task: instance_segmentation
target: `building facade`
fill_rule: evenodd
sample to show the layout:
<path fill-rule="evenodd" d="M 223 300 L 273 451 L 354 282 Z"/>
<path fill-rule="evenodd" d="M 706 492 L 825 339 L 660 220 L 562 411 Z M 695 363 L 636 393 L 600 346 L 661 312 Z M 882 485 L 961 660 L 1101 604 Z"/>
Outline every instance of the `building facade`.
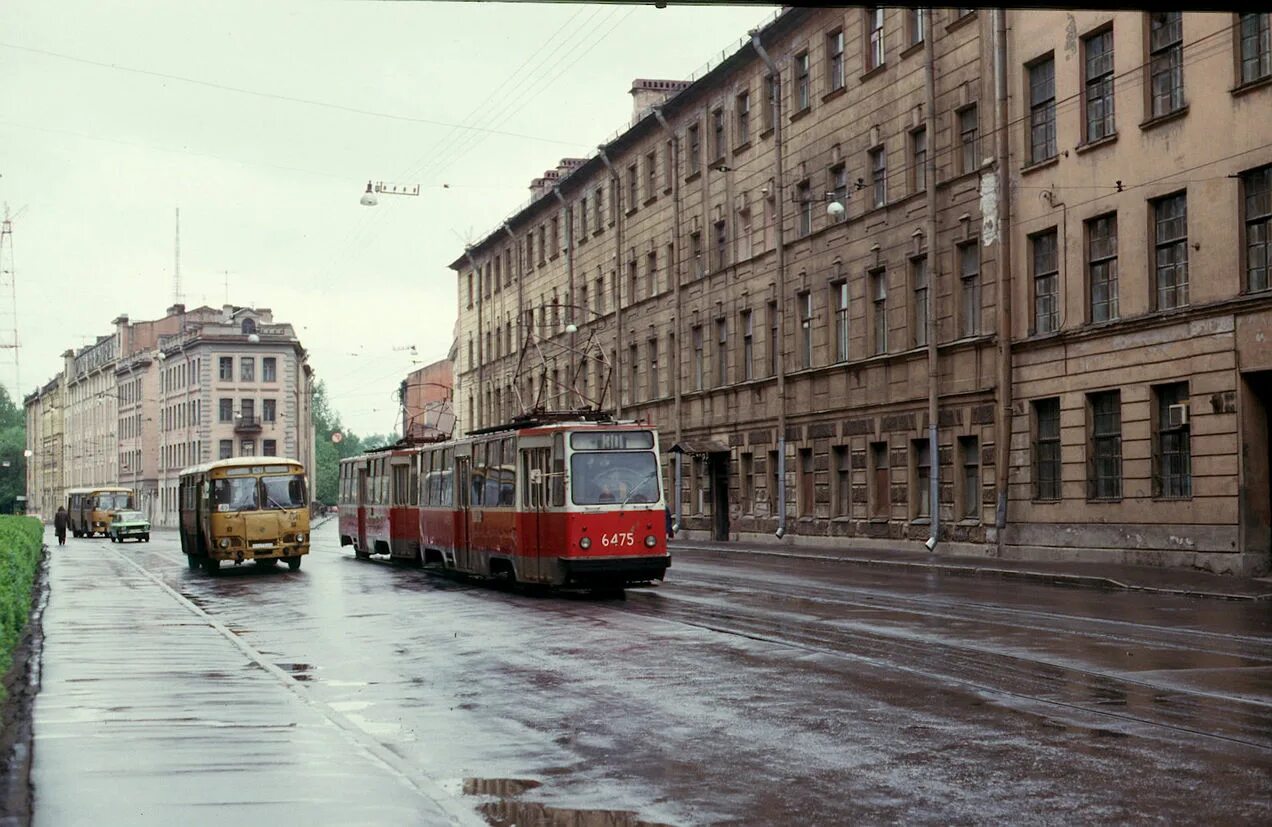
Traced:
<path fill-rule="evenodd" d="M 403 418 L 402 434 L 408 441 L 437 439 L 449 437 L 455 430 L 456 415 L 452 401 L 453 393 L 453 362 L 448 358 L 422 367 L 408 374 L 399 387 Z"/>

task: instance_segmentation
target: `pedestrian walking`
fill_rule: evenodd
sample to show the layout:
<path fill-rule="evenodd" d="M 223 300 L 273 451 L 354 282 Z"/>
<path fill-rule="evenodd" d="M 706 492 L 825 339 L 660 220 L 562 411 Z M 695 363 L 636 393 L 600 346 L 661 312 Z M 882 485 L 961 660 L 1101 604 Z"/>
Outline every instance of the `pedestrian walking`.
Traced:
<path fill-rule="evenodd" d="M 673 539 L 674 535 L 674 526 L 672 512 L 668 505 L 665 509 L 665 513 L 666 531 L 667 539 Z"/>
<path fill-rule="evenodd" d="M 69 516 L 64 506 L 59 506 L 54 518 L 54 524 L 55 532 L 59 545 L 65 545 L 66 532 Z"/>

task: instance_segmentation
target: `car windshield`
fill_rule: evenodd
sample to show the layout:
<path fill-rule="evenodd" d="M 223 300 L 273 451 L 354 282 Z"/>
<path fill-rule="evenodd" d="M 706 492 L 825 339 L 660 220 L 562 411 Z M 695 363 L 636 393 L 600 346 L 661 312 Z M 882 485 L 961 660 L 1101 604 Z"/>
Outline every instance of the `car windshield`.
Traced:
<path fill-rule="evenodd" d="M 654 452 L 641 451 L 637 452 L 600 452 L 574 453 L 571 459 L 571 491 L 573 502 L 577 505 L 640 503 L 654 503 L 660 500 L 657 462 Z"/>
<path fill-rule="evenodd" d="M 254 510 L 258 509 L 258 479 L 254 477 L 234 477 L 213 480 L 212 495 L 212 501 L 216 511 L 235 511 Z"/>
<path fill-rule="evenodd" d="M 138 511 L 121 511 L 117 513 L 116 519 L 120 521 L 144 521 L 145 519 L 144 515 Z"/>
<path fill-rule="evenodd" d="M 303 475 L 289 475 L 285 476 L 266 476 L 261 479 L 263 508 L 268 509 L 283 509 L 304 507 L 305 503 L 305 481 Z"/>

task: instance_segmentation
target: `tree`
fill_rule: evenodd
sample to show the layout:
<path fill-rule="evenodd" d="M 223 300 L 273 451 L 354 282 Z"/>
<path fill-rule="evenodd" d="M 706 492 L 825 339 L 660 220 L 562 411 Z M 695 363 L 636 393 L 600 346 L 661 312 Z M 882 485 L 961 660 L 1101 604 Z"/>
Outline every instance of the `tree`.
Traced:
<path fill-rule="evenodd" d="M 363 441 L 356 435 L 343 427 L 338 413 L 328 399 L 324 382 L 320 379 L 314 386 L 312 406 L 316 443 L 315 455 L 316 479 L 312 481 L 315 500 L 329 504 L 336 503 L 339 493 L 339 464 L 341 459 L 356 455 L 364 450 Z M 338 431 L 341 435 L 340 442 L 333 442 L 332 435 Z"/>
<path fill-rule="evenodd" d="M 15 405 L 6 388 L 0 387 L 0 513 L 10 514 L 15 512 L 18 496 L 25 494 L 26 451 L 25 417 L 23 410 Z"/>

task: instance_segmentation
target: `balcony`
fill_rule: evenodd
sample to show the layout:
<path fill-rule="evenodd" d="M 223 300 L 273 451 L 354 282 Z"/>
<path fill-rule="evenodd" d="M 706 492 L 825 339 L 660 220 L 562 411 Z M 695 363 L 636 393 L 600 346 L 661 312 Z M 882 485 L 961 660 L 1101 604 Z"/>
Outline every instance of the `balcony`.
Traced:
<path fill-rule="evenodd" d="M 239 416 L 235 421 L 234 426 L 235 433 L 244 434 L 256 434 L 262 432 L 262 422 L 259 417 L 252 415 Z"/>

